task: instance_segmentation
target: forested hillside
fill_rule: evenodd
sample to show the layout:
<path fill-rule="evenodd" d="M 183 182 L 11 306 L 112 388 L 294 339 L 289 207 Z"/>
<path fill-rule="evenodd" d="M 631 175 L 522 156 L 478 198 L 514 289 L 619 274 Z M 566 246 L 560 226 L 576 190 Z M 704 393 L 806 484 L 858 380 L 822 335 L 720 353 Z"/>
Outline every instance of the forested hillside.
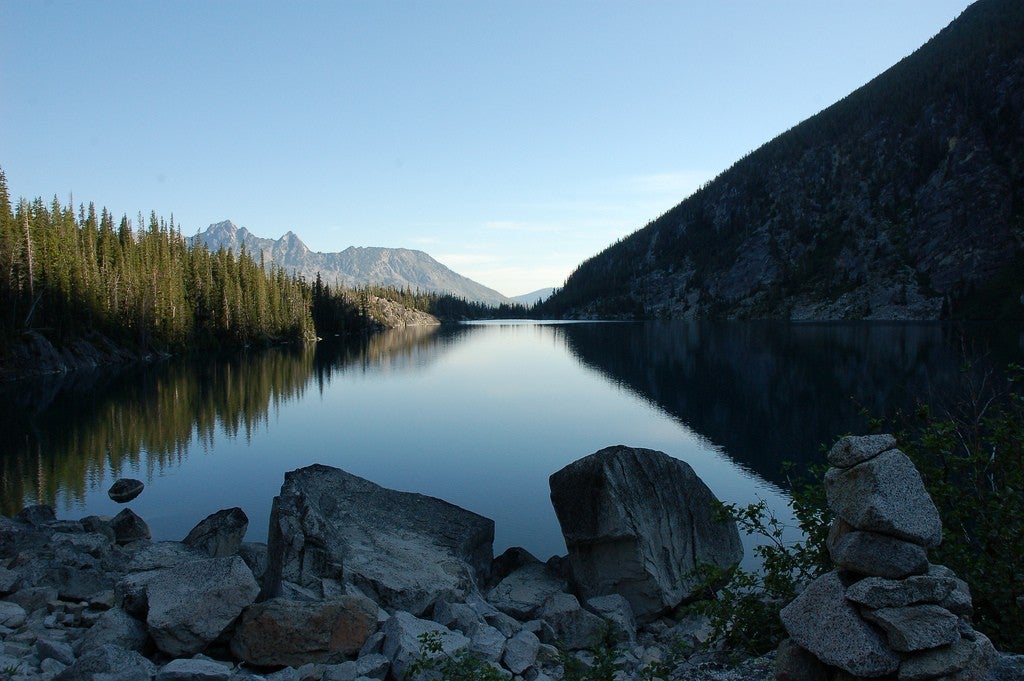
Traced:
<path fill-rule="evenodd" d="M 1024 4 L 1018 0 L 979 0 L 923 47 L 851 95 L 751 153 L 673 209 L 581 265 L 542 308 L 544 314 L 577 317 L 706 317 L 824 319 L 893 318 L 910 319 L 1024 317 Z"/>
<path fill-rule="evenodd" d="M 525 307 L 505 305 L 495 308 L 452 295 L 386 286 L 331 287 L 318 275 L 311 282 L 279 266 L 256 259 L 243 247 L 236 253 L 222 246 L 213 253 L 201 244 L 190 245 L 177 226 L 151 213 L 147 222 L 140 213 L 134 221 L 123 215 L 117 222 L 107 209 L 81 204 L 76 211 L 54 199 L 47 206 L 42 199 L 11 201 L 5 175 L 0 169 L 0 373 L 32 372 L 47 362 L 39 350 L 78 348 L 87 340 L 92 358 L 105 352 L 133 356 L 154 352 L 178 352 L 197 349 L 224 349 L 366 332 L 388 327 L 495 316 L 524 316 Z"/>
<path fill-rule="evenodd" d="M 229 346 L 313 337 L 310 287 L 279 269 L 265 270 L 245 253 L 236 257 L 224 250 L 212 253 L 202 248 L 188 248 L 177 227 L 152 213 L 144 226 L 141 214 L 134 223 L 124 215 L 118 221 L 104 208 L 98 214 L 93 204 L 80 206 L 77 212 L 55 199 L 48 205 L 38 198 L 31 202 L 23 199 L 12 207 L 6 179 L 0 170 L 0 335 L 6 347 L 24 331 L 37 331 L 58 344 L 96 332 L 136 348 L 176 350 L 188 346 Z"/>

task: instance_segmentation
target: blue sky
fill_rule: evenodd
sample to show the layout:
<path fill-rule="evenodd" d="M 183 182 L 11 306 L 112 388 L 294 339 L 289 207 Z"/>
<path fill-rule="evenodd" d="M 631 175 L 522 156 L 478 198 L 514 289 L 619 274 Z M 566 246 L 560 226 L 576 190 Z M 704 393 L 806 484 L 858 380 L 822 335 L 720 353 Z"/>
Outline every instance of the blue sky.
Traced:
<path fill-rule="evenodd" d="M 119 215 L 155 210 L 190 234 L 224 218 L 272 239 L 292 229 L 315 251 L 339 251 L 351 245 L 419 248 L 460 273 L 511 296 L 562 283 L 577 264 L 667 210 L 743 155 L 857 88 L 917 48 L 962 12 L 967 0 L 725 0 L 653 2 L 502 1 L 314 2 L 156 2 L 0 0 L 0 161 L 13 197 L 92 201 Z"/>

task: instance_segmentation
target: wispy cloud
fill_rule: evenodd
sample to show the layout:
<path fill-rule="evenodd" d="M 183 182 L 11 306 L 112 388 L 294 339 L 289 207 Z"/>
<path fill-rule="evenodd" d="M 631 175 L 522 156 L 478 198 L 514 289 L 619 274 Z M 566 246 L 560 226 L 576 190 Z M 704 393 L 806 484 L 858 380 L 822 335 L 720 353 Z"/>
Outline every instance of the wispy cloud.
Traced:
<path fill-rule="evenodd" d="M 457 265 L 461 266 L 470 265 L 477 265 L 497 262 L 502 259 L 497 256 L 492 254 L 476 253 L 444 253 L 433 256 L 440 262 L 450 265 Z"/>
<path fill-rule="evenodd" d="M 709 171 L 685 170 L 639 175 L 627 178 L 625 185 L 632 191 L 645 194 L 668 195 L 678 197 L 679 201 L 691 194 L 712 177 Z"/>

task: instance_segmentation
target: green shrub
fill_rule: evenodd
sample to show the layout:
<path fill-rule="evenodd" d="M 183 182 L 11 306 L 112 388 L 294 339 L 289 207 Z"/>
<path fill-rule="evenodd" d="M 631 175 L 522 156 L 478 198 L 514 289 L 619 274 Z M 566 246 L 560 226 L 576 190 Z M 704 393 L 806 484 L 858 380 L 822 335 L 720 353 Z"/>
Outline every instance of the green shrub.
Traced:
<path fill-rule="evenodd" d="M 493 665 L 478 655 L 462 648 L 452 655 L 444 651 L 441 633 L 434 631 L 421 633 L 417 638 L 420 642 L 420 651 L 418 656 L 410 665 L 404 677 L 409 681 L 424 678 L 445 681 L 506 681 L 506 677 Z"/>
<path fill-rule="evenodd" d="M 759 571 L 748 571 L 736 566 L 728 570 L 705 564 L 698 569 L 708 599 L 696 601 L 689 609 L 709 617 L 713 633 L 705 645 L 709 647 L 721 646 L 729 651 L 741 654 L 761 655 L 775 648 L 786 635 L 778 616 L 779 610 L 795 597 L 799 585 L 807 583 L 830 569 L 831 564 L 825 544 L 829 526 L 822 482 L 823 468 L 812 468 L 810 475 L 791 480 L 791 509 L 804 538 L 799 541 L 786 541 L 787 526 L 771 511 L 763 500 L 743 507 L 732 504 L 720 504 L 717 510 L 719 520 L 734 520 L 743 533 L 760 537 L 764 542 L 753 549 L 763 568 Z"/>
<path fill-rule="evenodd" d="M 606 623 L 597 639 L 588 649 L 593 656 L 592 663 L 588 666 L 570 652 L 563 650 L 560 655 L 563 668 L 563 681 L 615 681 L 616 675 L 623 667 L 619 660 L 620 655 L 617 649 L 614 633 L 610 623 Z"/>
<path fill-rule="evenodd" d="M 929 552 L 930 561 L 948 566 L 970 585 L 974 607 L 974 625 L 1003 650 L 1024 651 L 1024 462 L 1024 374 L 1020 366 L 1011 366 L 1006 381 L 995 381 L 991 375 L 980 376 L 968 365 L 964 370 L 965 393 L 945 408 L 922 404 L 911 414 L 900 414 L 889 422 L 897 426 L 897 439 L 902 450 L 915 462 L 943 522 L 943 544 Z"/>
<path fill-rule="evenodd" d="M 1003 650 L 1024 651 L 1024 515 L 1024 368 L 1011 366 L 998 389 L 991 374 L 981 377 L 969 366 L 964 367 L 964 391 L 945 408 L 921 404 L 911 413 L 897 413 L 893 418 L 874 421 L 874 429 L 894 432 L 900 447 L 915 462 L 943 522 L 943 543 L 928 553 L 930 562 L 948 566 L 970 585 L 973 598 L 975 626 Z M 805 540 L 789 543 L 783 540 L 785 528 L 763 501 L 742 508 L 729 503 L 718 509 L 722 517 L 735 520 L 745 534 L 761 536 L 766 542 L 754 549 L 764 565 L 759 573 L 736 568 L 729 571 L 703 565 L 700 571 L 710 598 L 690 607 L 709 616 L 713 632 L 708 644 L 747 654 L 761 654 L 775 647 L 785 634 L 777 614 L 796 594 L 798 586 L 831 569 L 825 542 L 829 527 L 822 479 L 824 468 L 815 468 L 809 476 L 792 482 L 792 508 Z"/>

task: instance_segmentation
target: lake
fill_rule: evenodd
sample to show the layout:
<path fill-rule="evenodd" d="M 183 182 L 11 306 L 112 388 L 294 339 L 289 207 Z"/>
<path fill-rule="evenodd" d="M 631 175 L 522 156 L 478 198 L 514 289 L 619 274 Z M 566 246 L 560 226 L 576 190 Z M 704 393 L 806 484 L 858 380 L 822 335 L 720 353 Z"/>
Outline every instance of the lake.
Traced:
<path fill-rule="evenodd" d="M 566 552 L 549 497 L 548 476 L 573 460 L 615 443 L 657 449 L 689 463 L 721 500 L 744 504 L 763 499 L 786 518 L 785 460 L 804 464 L 823 460 L 820 448 L 844 433 L 866 433 L 867 417 L 912 407 L 918 397 L 940 402 L 958 389 L 963 361 L 1001 367 L 1024 356 L 1021 326 L 853 323 L 650 322 L 634 323 L 557 323 L 512 321 L 395 330 L 362 339 L 199 359 L 177 359 L 115 372 L 99 371 L 0 385 L 0 511 L 9 516 L 27 503 L 49 503 L 62 518 L 115 514 L 121 509 L 105 492 L 117 477 L 139 477 L 147 489 L 128 505 L 148 522 L 156 539 L 181 539 L 201 519 L 219 509 L 239 505 L 251 519 L 247 539 L 265 542 L 272 498 L 278 493 L 285 472 L 314 463 L 336 466 L 387 487 L 437 496 L 495 520 L 495 552 L 521 545 L 542 559 Z"/>

